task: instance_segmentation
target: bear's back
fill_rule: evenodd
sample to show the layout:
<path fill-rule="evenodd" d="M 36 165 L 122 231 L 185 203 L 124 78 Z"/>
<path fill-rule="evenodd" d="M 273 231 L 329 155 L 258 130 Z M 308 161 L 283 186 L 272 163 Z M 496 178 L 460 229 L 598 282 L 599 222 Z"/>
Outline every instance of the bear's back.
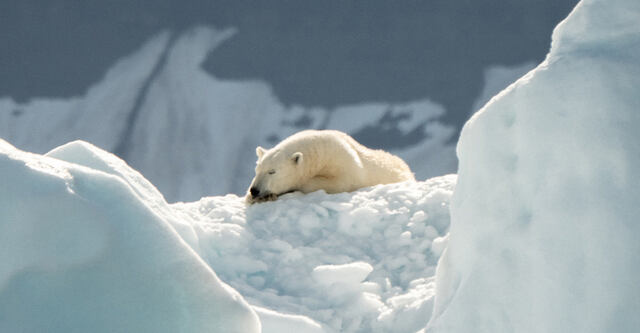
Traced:
<path fill-rule="evenodd" d="M 293 140 L 300 142 L 310 140 L 315 141 L 314 145 L 322 145 L 330 148 L 324 153 L 331 154 L 330 156 L 323 157 L 331 159 L 336 163 L 340 163 L 336 167 L 344 170 L 348 173 L 352 171 L 349 169 L 355 166 L 356 172 L 363 172 L 365 175 L 346 175 L 350 177 L 360 179 L 359 187 L 364 187 L 373 185 L 415 180 L 414 176 L 409 167 L 401 158 L 383 150 L 378 150 L 369 148 L 363 145 L 347 134 L 343 132 L 335 130 L 306 130 L 297 133 L 290 137 Z M 334 150 L 343 148 L 349 150 L 346 155 Z"/>

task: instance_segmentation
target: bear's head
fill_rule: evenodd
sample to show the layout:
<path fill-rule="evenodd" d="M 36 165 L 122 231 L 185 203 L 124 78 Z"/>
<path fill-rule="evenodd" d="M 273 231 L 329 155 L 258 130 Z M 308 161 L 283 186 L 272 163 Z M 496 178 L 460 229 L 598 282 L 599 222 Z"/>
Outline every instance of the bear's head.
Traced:
<path fill-rule="evenodd" d="M 288 152 L 285 150 L 275 148 L 270 150 L 266 150 L 261 147 L 256 147 L 256 154 L 258 158 L 255 170 L 255 176 L 250 185 L 246 198 L 249 203 L 274 200 L 280 195 L 287 193 L 293 192 L 300 183 L 303 173 L 303 154 L 300 152 Z"/>

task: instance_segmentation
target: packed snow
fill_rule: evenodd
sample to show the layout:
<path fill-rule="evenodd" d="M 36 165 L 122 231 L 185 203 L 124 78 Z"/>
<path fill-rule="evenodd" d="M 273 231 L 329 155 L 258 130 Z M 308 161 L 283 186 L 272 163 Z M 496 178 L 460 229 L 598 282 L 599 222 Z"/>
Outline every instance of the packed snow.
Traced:
<path fill-rule="evenodd" d="M 536 67 L 537 63 L 530 61 L 514 66 L 495 65 L 487 67 L 484 71 L 484 86 L 479 96 L 474 102 L 471 115 L 482 108 L 491 98 L 499 93 L 528 72 Z"/>
<path fill-rule="evenodd" d="M 457 129 L 438 120 L 446 113 L 443 107 L 426 99 L 401 103 L 376 102 L 339 106 L 332 109 L 284 105 L 274 94 L 270 86 L 264 82 L 222 80 L 212 76 L 200 67 L 208 54 L 234 36 L 235 29 L 218 30 L 207 27 L 198 27 L 179 34 L 164 32 L 151 39 L 136 52 L 120 60 L 108 70 L 103 80 L 90 87 L 85 95 L 69 99 L 48 99 L 38 98 L 19 104 L 9 97 L 0 97 L 0 136 L 20 149 L 42 153 L 72 140 L 81 139 L 117 154 L 155 184 L 170 202 L 195 200 L 208 195 L 241 194 L 245 192 L 252 177 L 256 146 L 269 147 L 301 129 L 337 129 L 345 131 L 367 146 L 385 149 L 404 158 L 421 180 L 455 171 L 456 165 L 454 137 Z"/>
<path fill-rule="evenodd" d="M 448 203 L 455 181 L 455 176 L 446 176 L 423 182 L 394 184 L 374 187 L 351 193 L 328 195 L 321 191 L 305 195 L 299 194 L 287 195 L 275 202 L 253 205 L 247 208 L 242 198 L 231 195 L 223 197 L 209 197 L 193 203 L 176 203 L 174 207 L 192 216 L 203 257 L 220 276 L 243 295 L 250 303 L 283 312 L 308 316 L 334 331 L 351 332 L 383 331 L 398 332 L 413 332 L 423 326 L 431 313 L 435 268 L 449 224 Z M 404 325 L 406 329 L 396 330 L 397 325 Z"/>
<path fill-rule="evenodd" d="M 46 156 L 23 153 L 0 139 L 0 172 L 2 179 L 0 190 L 0 254 L 0 332 L 236 332 L 241 333 L 260 332 L 260 322 L 257 315 L 237 292 L 222 282 L 213 271 L 176 231 L 188 236 L 189 225 L 176 225 L 182 223 L 156 190 L 137 173 L 129 168 L 117 157 L 80 142 L 60 147 Z"/>
<path fill-rule="evenodd" d="M 233 195 L 203 198 L 196 202 L 168 204 L 152 184 L 114 155 L 82 141 L 73 142 L 57 148 L 43 156 L 20 151 L 1 140 L 0 171 L 6 181 L 0 192 L 3 208 L 0 212 L 0 245 L 5 258 L 0 264 L 0 331 L 72 331 L 98 327 L 103 331 L 174 331 L 255 332 L 281 332 L 285 330 L 300 332 L 415 332 L 426 324 L 432 311 L 435 291 L 435 267 L 446 243 L 449 224 L 448 203 L 457 177 L 450 175 L 424 181 L 375 186 L 354 192 L 329 195 L 321 191 L 308 194 L 292 193 L 272 202 L 247 206 L 243 198 Z"/>
<path fill-rule="evenodd" d="M 636 332 L 640 326 L 639 252 L 640 216 L 640 34 L 640 3 L 636 0 L 583 0 L 554 31 L 551 51 L 542 64 L 495 97 L 465 125 L 458 145 L 459 179 L 451 204 L 451 227 L 448 246 L 438 266 L 435 310 L 426 332 Z"/>

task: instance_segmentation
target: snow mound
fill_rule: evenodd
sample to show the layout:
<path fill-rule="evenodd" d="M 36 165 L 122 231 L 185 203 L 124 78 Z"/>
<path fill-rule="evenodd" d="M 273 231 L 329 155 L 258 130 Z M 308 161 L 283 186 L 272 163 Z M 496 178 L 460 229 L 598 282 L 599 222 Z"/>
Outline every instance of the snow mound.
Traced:
<path fill-rule="evenodd" d="M 274 202 L 246 206 L 243 198 L 233 195 L 203 198 L 197 202 L 168 204 L 157 189 L 140 174 L 114 155 L 81 141 L 73 142 L 54 149 L 44 156 L 21 152 L 0 139 L 0 173 L 6 181 L 0 189 L 0 249 L 4 259 L 0 263 L 0 331 L 115 331 L 258 332 L 291 331 L 305 333 L 334 332 L 414 332 L 427 323 L 433 308 L 436 264 L 446 244 L 449 225 L 449 202 L 456 179 L 455 174 L 425 181 L 375 186 L 354 192 L 330 195 L 320 191 L 306 195 L 291 193 Z"/>
<path fill-rule="evenodd" d="M 554 31 L 552 47 L 546 61 L 494 98 L 465 125 L 458 145 L 459 181 L 451 205 L 452 219 L 449 244 L 438 266 L 436 303 L 433 317 L 427 328 L 429 332 L 635 332 L 640 326 L 639 252 L 640 217 L 640 112 L 640 3 L 636 0 L 583 0 Z"/>
<path fill-rule="evenodd" d="M 116 157 L 85 143 L 72 143 L 50 152 L 51 157 L 23 153 L 0 139 L 0 174 L 3 180 L 0 189 L 0 314 L 0 332 L 83 332 L 261 332 L 258 317 L 238 293 L 220 281 L 216 275 L 178 234 L 165 213 L 171 210 L 162 197 L 150 184 Z"/>
<path fill-rule="evenodd" d="M 446 240 L 449 223 L 448 204 L 457 176 L 449 175 L 421 182 L 380 185 L 354 192 L 329 195 L 321 191 L 304 195 L 297 193 L 286 195 L 274 202 L 246 206 L 243 199 L 234 195 L 204 198 L 197 202 L 172 204 L 173 208 L 191 216 L 199 241 L 200 253 L 222 279 L 241 293 L 251 304 L 280 312 L 305 316 L 320 324 L 326 332 L 414 332 L 425 325 L 432 311 L 435 288 L 434 282 L 435 267 Z"/>

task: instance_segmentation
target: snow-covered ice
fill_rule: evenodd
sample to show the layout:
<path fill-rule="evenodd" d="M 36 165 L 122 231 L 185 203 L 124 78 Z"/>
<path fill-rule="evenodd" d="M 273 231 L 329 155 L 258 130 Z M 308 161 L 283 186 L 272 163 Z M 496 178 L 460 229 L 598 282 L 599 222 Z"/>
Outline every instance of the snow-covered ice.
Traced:
<path fill-rule="evenodd" d="M 72 143 L 53 151 L 52 157 L 23 153 L 0 139 L 0 204 L 0 331 L 7 332 L 260 332 L 260 323 L 257 315 L 236 291 L 224 284 L 208 266 L 176 231 L 186 232 L 190 226 L 174 227 L 170 209 L 156 190 L 137 173 L 129 168 L 117 157 L 80 142 Z"/>
<path fill-rule="evenodd" d="M 489 100 L 528 72 L 536 67 L 537 63 L 532 61 L 530 61 L 517 65 L 513 66 L 495 65 L 487 67 L 484 71 L 484 85 L 482 90 L 473 105 L 471 115 L 483 107 Z"/>
<path fill-rule="evenodd" d="M 168 204 L 154 185 L 116 156 L 82 141 L 71 142 L 42 155 L 23 152 L 0 139 L 0 331 L 71 331 L 302 332 L 635 332 L 640 325 L 639 267 L 640 159 L 640 4 L 637 0 L 583 0 L 554 32 L 551 50 L 545 62 L 493 98 L 466 124 L 458 144 L 459 176 L 449 175 L 423 181 L 375 186 L 350 193 L 290 193 L 276 201 L 248 206 L 235 194 L 203 198 L 195 202 Z M 217 81 L 198 69 L 202 56 L 232 34 L 201 27 L 177 36 L 162 33 L 115 67 L 83 98 L 67 100 L 35 100 L 22 105 L 0 98 L 0 135 L 21 144 L 59 144 L 75 138 L 69 127 L 106 140 L 110 129 L 93 127 L 84 117 L 99 117 L 119 133 L 127 131 L 128 112 L 135 108 L 138 119 L 158 126 L 136 130 L 131 140 L 149 143 L 150 150 L 131 150 L 132 160 L 167 161 L 155 159 L 168 144 L 174 152 L 187 146 L 208 155 L 207 147 L 220 147 L 238 153 L 224 163 L 170 154 L 176 171 L 180 162 L 197 176 L 162 174 L 173 194 L 198 193 L 214 186 L 201 179 L 249 179 L 254 146 L 275 132 L 285 136 L 296 130 L 296 123 L 332 125 L 357 131 L 374 128 L 379 118 L 392 118 L 402 133 L 416 130 L 415 123 L 433 136 L 411 148 L 403 147 L 406 159 L 426 164 L 445 150 L 452 130 L 435 121 L 444 110 L 426 100 L 391 107 L 380 104 L 347 107 L 354 119 L 336 122 L 333 111 L 283 107 L 263 83 Z M 246 137 L 233 126 L 263 111 L 255 106 L 271 108 L 282 115 Z M 201 132 L 204 142 L 195 142 L 186 129 L 193 118 L 221 132 Z M 215 104 L 241 118 L 208 118 L 198 112 Z M 360 128 L 353 124 L 368 109 L 373 119 Z M 172 138 L 162 138 L 167 123 L 178 124 Z M 95 140 L 109 148 L 118 147 L 118 142 Z M 44 137 L 30 137 L 31 129 L 42 130 Z M 147 91 L 141 100 L 128 89 Z M 173 104 L 185 108 L 183 113 L 170 112 Z M 148 111 L 160 109 L 161 121 Z M 204 165 L 219 165 L 223 169 L 210 170 Z M 185 74 L 178 62 L 193 70 Z M 123 98 L 111 104 L 114 94 Z"/>
<path fill-rule="evenodd" d="M 640 256 L 640 223 L 640 29 L 640 2 L 636 0 L 583 0 L 554 31 L 551 51 L 542 64 L 495 97 L 466 124 L 458 144 L 459 180 L 451 205 L 451 227 L 448 246 L 438 266 L 435 312 L 426 332 L 636 332 L 640 326 Z"/>
<path fill-rule="evenodd" d="M 454 174 L 425 181 L 375 186 L 354 192 L 330 195 L 320 191 L 305 195 L 293 193 L 272 202 L 247 206 L 243 198 L 233 195 L 203 198 L 197 202 L 168 204 L 152 184 L 114 155 L 81 141 L 72 142 L 55 149 L 43 156 L 20 151 L 0 140 L 0 171 L 4 184 L 0 191 L 0 249 L 4 259 L 0 263 L 0 331 L 64 331 L 83 330 L 121 331 L 254 332 L 280 332 L 287 330 L 298 332 L 414 332 L 425 325 L 432 311 L 435 291 L 435 269 L 449 225 L 448 203 L 456 180 Z"/>

